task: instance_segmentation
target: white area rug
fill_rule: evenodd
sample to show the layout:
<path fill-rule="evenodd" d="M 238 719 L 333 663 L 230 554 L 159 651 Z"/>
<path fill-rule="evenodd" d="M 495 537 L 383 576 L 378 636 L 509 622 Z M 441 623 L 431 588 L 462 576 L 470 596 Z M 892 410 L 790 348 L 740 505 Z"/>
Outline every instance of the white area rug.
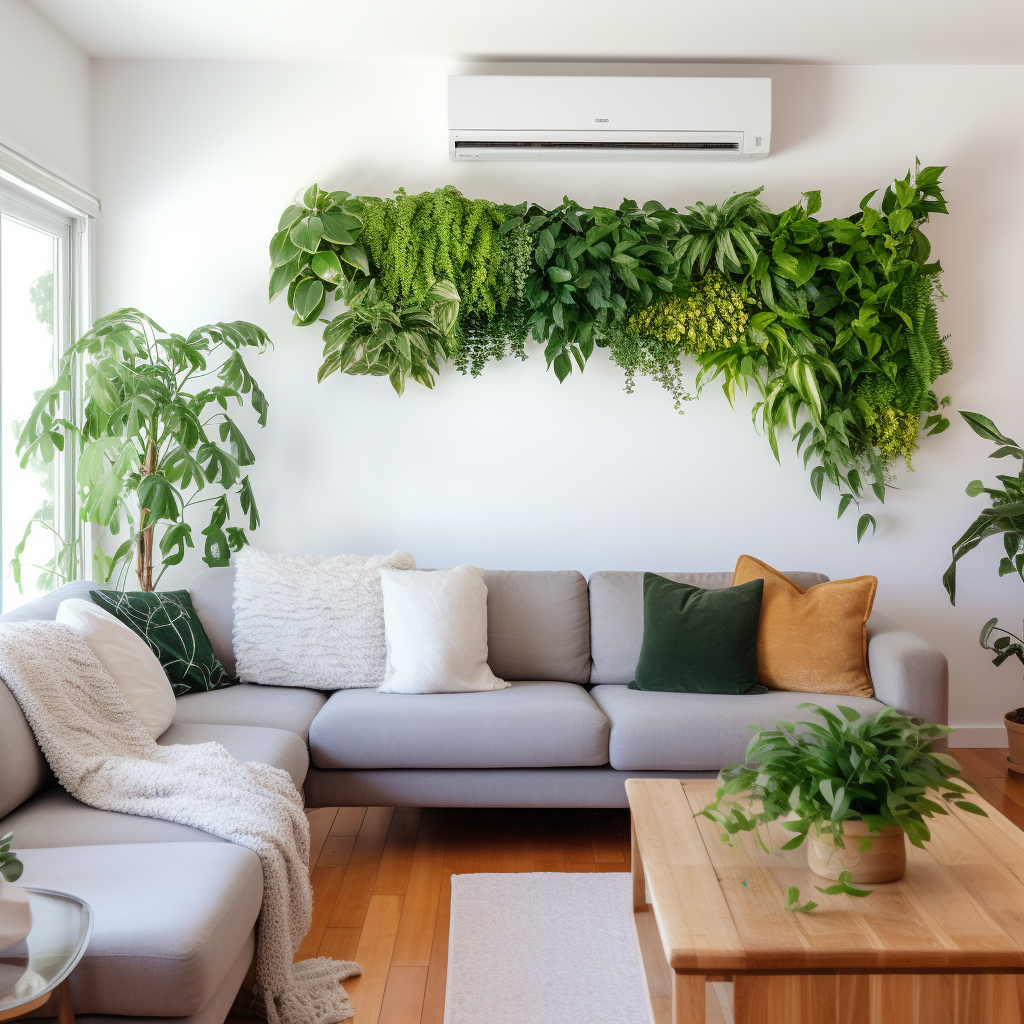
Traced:
<path fill-rule="evenodd" d="M 650 1024 L 630 920 L 632 909 L 630 874 L 620 873 L 538 873 L 453 875 L 445 1024 Z"/>

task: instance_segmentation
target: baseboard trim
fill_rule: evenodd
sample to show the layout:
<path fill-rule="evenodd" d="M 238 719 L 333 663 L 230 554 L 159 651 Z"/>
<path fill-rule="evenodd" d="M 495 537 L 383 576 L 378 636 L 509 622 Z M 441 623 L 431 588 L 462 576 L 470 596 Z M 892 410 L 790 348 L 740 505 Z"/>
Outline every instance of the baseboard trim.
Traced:
<path fill-rule="evenodd" d="M 964 747 L 1001 748 L 1007 746 L 1006 729 L 1002 726 L 995 726 L 991 727 L 957 727 L 952 735 L 948 737 L 949 747 Z"/>

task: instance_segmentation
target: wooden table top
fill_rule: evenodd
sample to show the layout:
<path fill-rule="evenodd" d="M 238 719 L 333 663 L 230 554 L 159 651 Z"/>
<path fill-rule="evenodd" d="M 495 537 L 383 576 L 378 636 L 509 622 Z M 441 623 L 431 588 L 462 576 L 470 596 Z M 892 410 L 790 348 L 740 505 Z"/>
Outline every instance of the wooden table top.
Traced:
<path fill-rule="evenodd" d="M 989 813 L 988 819 L 949 807 L 950 815 L 931 819 L 932 840 L 923 851 L 908 844 L 907 872 L 901 881 L 873 886 L 870 897 L 826 896 L 813 887 L 833 884 L 808 869 L 804 847 L 777 856 L 763 853 L 748 832 L 734 838 L 735 848 L 723 843 L 718 825 L 694 814 L 714 798 L 715 780 L 629 779 L 625 784 L 645 875 L 667 962 L 676 970 L 691 973 L 728 973 L 740 971 L 935 972 L 1024 972 L 1024 834 L 981 798 L 971 799 Z M 820 906 L 810 914 L 785 911 L 786 891 L 792 885 L 800 888 L 802 902 L 814 899 Z M 777 849 L 793 835 L 773 823 L 772 846 Z"/>

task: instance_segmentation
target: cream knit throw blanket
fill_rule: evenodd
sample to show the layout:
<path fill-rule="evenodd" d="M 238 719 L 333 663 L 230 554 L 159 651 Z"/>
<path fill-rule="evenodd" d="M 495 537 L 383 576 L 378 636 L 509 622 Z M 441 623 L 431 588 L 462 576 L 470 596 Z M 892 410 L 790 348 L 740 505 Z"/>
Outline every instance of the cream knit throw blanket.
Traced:
<path fill-rule="evenodd" d="M 49 764 L 63 787 L 75 798 L 96 808 L 177 822 L 216 835 L 255 852 L 261 859 L 264 881 L 256 961 L 257 982 L 270 1024 L 331 1024 L 351 1018 L 355 1013 L 340 982 L 362 970 L 353 962 L 320 958 L 293 963 L 293 957 L 311 924 L 312 895 L 308 871 L 309 830 L 299 793 L 286 772 L 263 764 L 238 762 L 218 743 L 158 746 L 83 638 L 66 625 L 35 621 L 0 625 L 0 675 L 18 701 Z"/>

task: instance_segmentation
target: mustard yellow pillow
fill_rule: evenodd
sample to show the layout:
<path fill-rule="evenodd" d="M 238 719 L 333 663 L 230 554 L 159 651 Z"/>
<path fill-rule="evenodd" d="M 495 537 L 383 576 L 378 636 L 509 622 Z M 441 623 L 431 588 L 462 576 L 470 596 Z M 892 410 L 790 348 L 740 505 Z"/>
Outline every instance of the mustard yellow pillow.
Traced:
<path fill-rule="evenodd" d="M 757 649 L 760 682 L 769 688 L 852 696 L 872 697 L 874 693 L 868 669 L 866 623 L 870 616 L 878 580 L 871 576 L 828 582 L 804 590 L 783 574 L 750 555 L 740 555 L 731 585 L 736 586 L 758 579 L 764 580 Z"/>

